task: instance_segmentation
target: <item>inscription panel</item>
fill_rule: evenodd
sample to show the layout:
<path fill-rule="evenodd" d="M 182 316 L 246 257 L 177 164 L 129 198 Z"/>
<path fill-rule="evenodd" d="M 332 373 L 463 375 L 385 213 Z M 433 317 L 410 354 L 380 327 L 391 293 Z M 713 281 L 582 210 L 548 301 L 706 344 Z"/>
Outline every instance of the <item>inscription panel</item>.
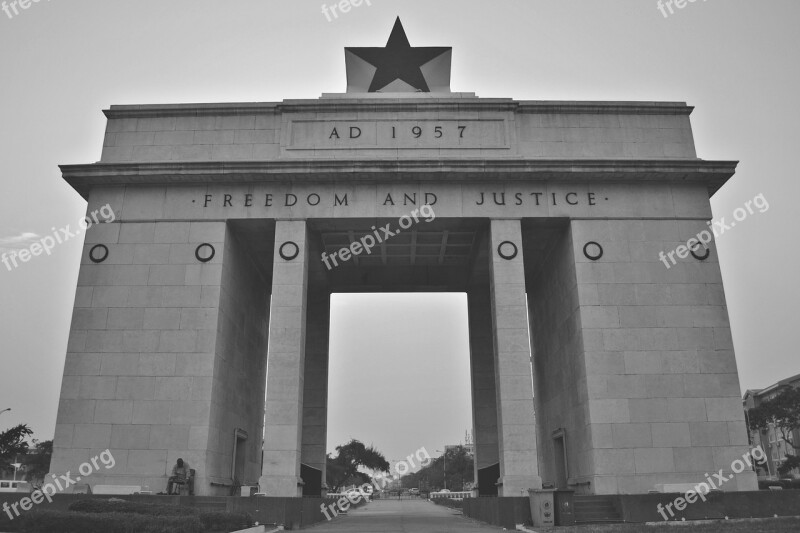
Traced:
<path fill-rule="evenodd" d="M 558 184 L 543 182 L 521 182 L 513 184 L 479 183 L 332 184 L 306 183 L 215 184 L 177 187 L 147 186 L 125 189 L 113 187 L 95 189 L 89 201 L 89 211 L 109 204 L 121 221 L 156 220 L 220 220 L 242 218 L 273 218 L 277 219 L 398 217 L 426 204 L 433 207 L 438 217 L 461 218 L 588 218 L 595 219 L 618 218 L 688 218 L 706 220 L 711 217 L 707 188 L 703 186 L 656 184 L 642 184 L 634 190 L 623 184 Z"/>
<path fill-rule="evenodd" d="M 287 150 L 382 149 L 510 149 L 507 120 L 501 119 L 434 120 L 429 119 L 400 119 L 390 120 L 327 121 L 323 120 L 293 120 L 289 122 Z"/>

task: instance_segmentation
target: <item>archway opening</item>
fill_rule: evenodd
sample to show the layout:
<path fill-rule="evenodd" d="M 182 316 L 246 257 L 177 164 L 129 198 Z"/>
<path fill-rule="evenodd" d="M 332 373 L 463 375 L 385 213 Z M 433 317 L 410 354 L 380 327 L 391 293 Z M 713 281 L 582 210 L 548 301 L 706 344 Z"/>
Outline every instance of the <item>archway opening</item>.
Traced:
<path fill-rule="evenodd" d="M 332 295 L 329 360 L 327 453 L 337 456 L 336 447 L 356 439 L 382 453 L 391 465 L 390 477 L 386 480 L 387 490 L 403 488 L 400 479 L 404 473 L 418 471 L 426 455 L 436 459 L 452 446 L 463 445 L 471 451 L 473 421 L 472 416 L 469 333 L 466 293 L 341 293 Z M 460 489 L 473 481 L 472 472 L 454 471 L 450 464 L 441 477 L 433 475 L 418 480 L 422 487 L 403 487 L 433 490 L 442 488 L 443 477 L 451 487 Z"/>

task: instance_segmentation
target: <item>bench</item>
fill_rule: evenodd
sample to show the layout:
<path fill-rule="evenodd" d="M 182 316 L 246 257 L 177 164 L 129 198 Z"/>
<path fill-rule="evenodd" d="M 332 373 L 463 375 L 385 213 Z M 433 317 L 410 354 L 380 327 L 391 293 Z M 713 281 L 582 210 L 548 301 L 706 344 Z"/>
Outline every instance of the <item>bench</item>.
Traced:
<path fill-rule="evenodd" d="M 173 494 L 181 495 L 184 491 L 188 491 L 188 495 L 194 495 L 194 481 L 196 473 L 195 469 L 189 469 L 189 477 L 182 481 L 173 481 Z"/>
<path fill-rule="evenodd" d="M 92 492 L 96 495 L 131 495 L 142 492 L 142 486 L 126 485 L 94 485 Z"/>

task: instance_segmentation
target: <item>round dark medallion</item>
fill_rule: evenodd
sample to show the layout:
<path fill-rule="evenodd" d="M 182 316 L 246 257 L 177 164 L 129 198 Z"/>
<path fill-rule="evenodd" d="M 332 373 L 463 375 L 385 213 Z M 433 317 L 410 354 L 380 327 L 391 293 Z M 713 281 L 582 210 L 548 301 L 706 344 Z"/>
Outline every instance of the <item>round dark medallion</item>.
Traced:
<path fill-rule="evenodd" d="M 497 251 L 500 256 L 501 257 L 506 260 L 513 260 L 518 254 L 518 249 L 516 244 L 510 241 L 505 241 L 499 244 Z"/>
<path fill-rule="evenodd" d="M 690 250 L 692 256 L 699 261 L 703 261 L 707 260 L 710 256 L 711 250 L 706 246 L 699 243 Z M 702 255 L 696 251 L 701 248 L 705 250 L 705 253 Z"/>
<path fill-rule="evenodd" d="M 206 263 L 210 261 L 214 258 L 215 254 L 215 250 L 214 246 L 208 243 L 204 243 L 197 246 L 195 253 L 195 257 L 199 262 Z"/>
<path fill-rule="evenodd" d="M 287 241 L 281 245 L 279 250 L 279 254 L 283 259 L 287 261 L 291 261 L 298 257 L 300 252 L 299 247 L 296 243 L 291 241 Z"/>
<path fill-rule="evenodd" d="M 95 263 L 101 263 L 105 261 L 108 257 L 109 251 L 108 247 L 102 244 L 97 244 L 90 249 L 89 256 L 90 260 Z"/>
<path fill-rule="evenodd" d="M 604 253 L 603 247 L 599 243 L 591 241 L 586 243 L 583 249 L 584 256 L 592 261 L 596 261 L 602 258 Z"/>

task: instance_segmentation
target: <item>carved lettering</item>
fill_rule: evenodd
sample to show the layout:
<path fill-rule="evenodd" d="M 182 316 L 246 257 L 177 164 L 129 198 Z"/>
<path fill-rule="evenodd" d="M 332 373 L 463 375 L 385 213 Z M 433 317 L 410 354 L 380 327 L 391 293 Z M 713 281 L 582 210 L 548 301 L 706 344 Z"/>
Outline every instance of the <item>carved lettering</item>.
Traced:
<path fill-rule="evenodd" d="M 479 206 L 489 205 L 509 208 L 542 207 L 546 205 L 572 207 L 584 206 L 593 207 L 598 205 L 597 193 L 593 192 L 561 191 L 562 192 L 494 191 L 477 191 L 474 205 Z M 295 193 L 265 193 L 263 207 L 316 207 L 330 204 L 334 207 L 350 206 L 349 193 L 321 193 L 304 191 Z M 252 208 L 255 200 L 253 193 L 240 192 L 236 194 L 227 193 L 218 195 L 206 194 L 202 197 L 203 208 L 214 207 L 232 208 L 239 207 Z M 429 192 L 404 192 L 394 191 L 398 195 L 402 194 L 402 204 L 397 204 L 392 193 L 386 193 L 382 205 L 387 206 L 401 205 L 406 206 L 429 205 L 437 205 L 439 198 L 437 194 Z M 283 203 L 276 204 L 275 195 L 283 197 Z M 193 199 L 191 203 L 200 203 Z M 459 194 L 454 191 L 453 195 Z"/>

